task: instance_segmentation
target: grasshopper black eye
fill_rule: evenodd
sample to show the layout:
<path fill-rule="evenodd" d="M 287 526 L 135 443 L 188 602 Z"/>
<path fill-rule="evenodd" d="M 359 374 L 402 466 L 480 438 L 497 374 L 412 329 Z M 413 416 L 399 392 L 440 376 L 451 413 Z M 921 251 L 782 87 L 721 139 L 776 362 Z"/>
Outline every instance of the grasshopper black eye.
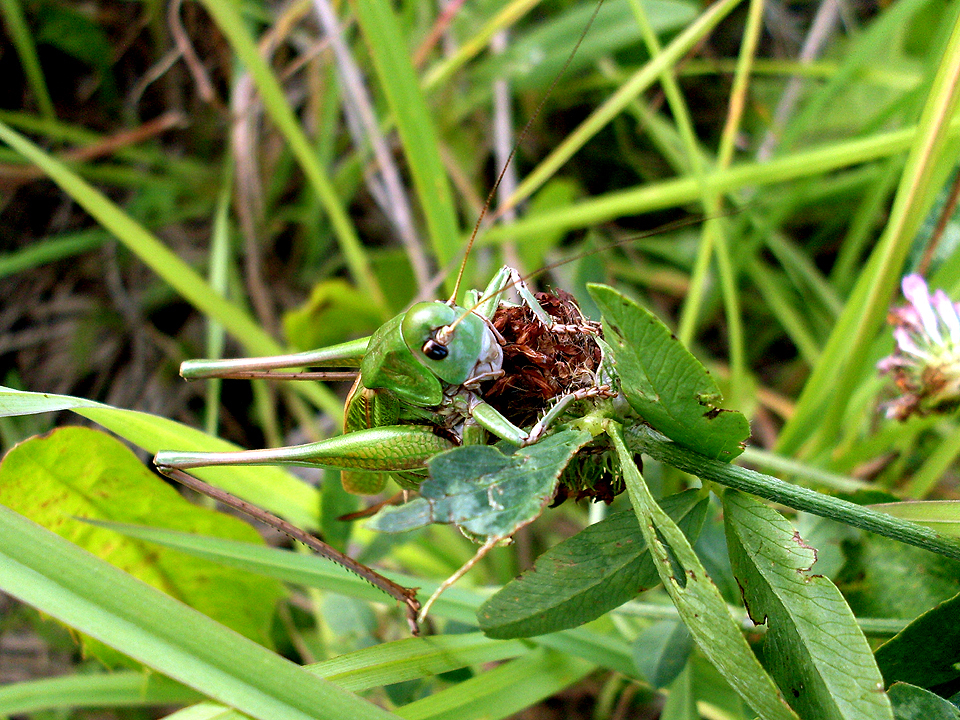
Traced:
<path fill-rule="evenodd" d="M 421 349 L 426 357 L 433 360 L 440 360 L 444 359 L 448 356 L 449 352 L 448 348 L 444 345 L 431 338 L 424 343 Z"/>

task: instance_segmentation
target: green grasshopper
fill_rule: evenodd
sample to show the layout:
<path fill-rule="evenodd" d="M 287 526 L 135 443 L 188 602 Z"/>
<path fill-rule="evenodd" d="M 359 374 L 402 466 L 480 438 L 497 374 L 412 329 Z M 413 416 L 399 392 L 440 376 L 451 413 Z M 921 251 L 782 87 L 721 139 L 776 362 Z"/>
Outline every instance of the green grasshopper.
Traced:
<path fill-rule="evenodd" d="M 589 398 L 613 396 L 610 373 L 603 364 L 595 374 L 588 372 L 578 386 L 560 396 L 529 430 L 519 427 L 478 396 L 478 384 L 501 376 L 504 340 L 491 321 L 507 290 L 513 286 L 539 323 L 549 332 L 599 334 L 598 324 L 585 321 L 569 324 L 557 323 L 538 302 L 517 272 L 506 266 L 498 272 L 483 293 L 469 292 L 469 310 L 450 301 L 420 302 L 387 322 L 371 336 L 314 351 L 263 358 L 185 361 L 180 374 L 187 379 L 219 378 L 342 379 L 352 374 L 320 372 L 276 372 L 297 367 L 355 367 L 356 379 L 346 401 L 344 435 L 299 446 L 220 453 L 160 451 L 153 460 L 161 472 L 261 520 L 304 542 L 324 556 L 352 570 L 408 606 L 411 629 L 416 635 L 419 605 L 415 594 L 270 514 L 227 495 L 181 471 L 201 466 L 278 464 L 340 468 L 344 489 L 356 494 L 380 493 L 391 474 L 404 489 L 416 489 L 426 476 L 427 460 L 456 446 L 486 444 L 491 437 L 518 447 L 534 444 L 544 436 L 572 402 Z M 459 576 L 492 546 L 491 540 L 455 578 Z"/>
<path fill-rule="evenodd" d="M 356 379 L 345 403 L 344 435 L 300 446 L 222 453 L 160 451 L 154 461 L 159 468 L 184 470 L 200 466 L 279 464 L 341 468 L 344 488 L 353 494 L 378 494 L 391 473 L 405 489 L 416 489 L 423 480 L 426 460 L 457 445 L 486 443 L 488 433 L 517 447 L 537 442 L 571 401 L 610 393 L 609 385 L 599 380 L 560 397 L 550 411 L 528 431 L 514 424 L 477 394 L 479 383 L 502 375 L 502 337 L 490 321 L 508 287 L 516 287 L 523 301 L 547 330 L 557 333 L 597 332 L 591 324 L 559 324 L 544 310 L 515 270 L 504 266 L 481 295 L 473 290 L 470 310 L 458 306 L 452 301 L 421 302 L 383 324 L 372 336 L 313 351 L 272 357 L 229 360 L 194 360 L 183 363 L 180 374 L 186 379 L 223 378 L 329 379 L 327 372 L 278 373 L 274 371 L 304 366 L 358 368 Z"/>

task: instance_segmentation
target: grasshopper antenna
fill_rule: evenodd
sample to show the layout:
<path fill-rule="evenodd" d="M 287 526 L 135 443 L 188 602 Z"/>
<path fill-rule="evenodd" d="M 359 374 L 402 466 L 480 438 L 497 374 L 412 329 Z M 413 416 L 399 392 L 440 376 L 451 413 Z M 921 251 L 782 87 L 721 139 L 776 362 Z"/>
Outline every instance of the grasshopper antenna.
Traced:
<path fill-rule="evenodd" d="M 320 555 L 338 564 L 384 592 L 404 605 L 411 633 L 415 636 L 419 635 L 418 615 L 420 608 L 420 604 L 416 597 L 416 589 L 407 588 L 396 583 L 290 523 L 252 504 L 247 502 L 178 469 L 156 464 L 158 471 L 175 481 L 282 532 L 290 537 L 303 543 Z"/>
<path fill-rule="evenodd" d="M 448 303 L 452 305 L 456 302 L 467 261 L 480 229 L 505 174 L 518 150 L 519 146 L 542 111 L 546 103 L 560 79 L 565 73 L 590 29 L 597 15 L 604 0 L 597 0 L 592 14 L 560 70 L 554 77 L 540 102 L 519 134 L 497 178 L 488 195 L 468 241 L 460 267 L 454 288 Z"/>
<path fill-rule="evenodd" d="M 220 379 L 254 379 L 277 380 L 315 381 L 322 380 L 332 382 L 342 381 L 347 382 L 354 382 L 359 374 L 359 371 L 314 371 L 280 372 L 269 370 L 241 370 L 215 376 Z"/>
<path fill-rule="evenodd" d="M 496 292 L 502 292 L 539 275 L 580 259 L 605 252 L 611 249 L 634 242 L 638 240 L 658 235 L 685 227 L 699 224 L 709 219 L 725 217 L 738 214 L 746 208 L 737 208 L 724 213 L 720 213 L 709 218 L 699 217 L 683 218 L 602 246 L 578 253 L 572 256 L 543 266 L 507 284 Z M 493 294 L 478 298 L 478 302 L 441 331 L 445 337 L 451 336 L 464 317 L 474 312 L 485 302 L 491 298 Z"/>
<path fill-rule="evenodd" d="M 690 226 L 698 225 L 707 221 L 737 215 L 748 208 L 740 207 L 706 217 L 699 216 L 684 218 L 672 221 L 649 230 L 634 234 L 627 237 L 574 255 L 545 265 L 531 272 L 514 282 L 507 285 L 504 289 L 512 287 L 518 282 L 523 282 L 564 265 L 584 258 L 603 253 L 611 249 L 632 243 L 646 238 L 653 237 Z"/>

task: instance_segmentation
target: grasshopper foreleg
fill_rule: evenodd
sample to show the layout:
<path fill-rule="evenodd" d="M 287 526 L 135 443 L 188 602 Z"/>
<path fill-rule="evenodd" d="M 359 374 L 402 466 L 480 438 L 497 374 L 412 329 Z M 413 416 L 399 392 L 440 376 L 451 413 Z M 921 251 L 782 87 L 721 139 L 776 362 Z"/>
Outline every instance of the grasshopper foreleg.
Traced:
<path fill-rule="evenodd" d="M 473 557 L 440 585 L 421 608 L 417 617 L 417 622 L 423 622 L 432 606 L 442 593 L 452 586 L 461 578 L 496 546 L 502 542 L 505 538 L 495 536 L 488 539 L 478 550 Z"/>
<path fill-rule="evenodd" d="M 598 324 L 581 317 L 582 322 L 569 324 L 558 323 L 541 305 L 518 272 L 514 268 L 509 268 L 510 283 L 516 290 L 525 305 L 533 312 L 535 316 L 549 331 L 559 334 L 572 334 L 583 333 L 596 334 L 599 328 Z"/>
<path fill-rule="evenodd" d="M 531 429 L 528 438 L 523 445 L 530 445 L 539 441 L 552 424 L 559 418 L 570 404 L 576 401 L 591 398 L 608 398 L 615 397 L 617 393 L 610 385 L 604 384 L 580 389 L 562 396 L 538 422 Z"/>

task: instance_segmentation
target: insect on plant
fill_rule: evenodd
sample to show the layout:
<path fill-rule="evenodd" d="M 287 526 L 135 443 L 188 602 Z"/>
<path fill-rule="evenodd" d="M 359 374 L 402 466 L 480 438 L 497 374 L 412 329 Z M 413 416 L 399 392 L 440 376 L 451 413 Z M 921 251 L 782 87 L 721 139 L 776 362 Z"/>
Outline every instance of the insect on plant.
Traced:
<path fill-rule="evenodd" d="M 345 405 L 343 435 L 299 446 L 220 453 L 160 451 L 154 459 L 159 471 L 250 514 L 305 542 L 322 555 L 348 568 L 405 604 L 413 634 L 435 598 L 489 550 L 538 517 L 548 503 L 569 497 L 610 500 L 624 489 L 620 465 L 635 459 L 613 439 L 621 426 L 635 426 L 643 420 L 679 442 L 705 421 L 713 439 L 694 441 L 697 450 L 726 461 L 736 456 L 749 430 L 743 415 L 717 410 L 718 388 L 703 373 L 686 399 L 693 429 L 677 426 L 675 411 L 657 412 L 643 380 L 624 382 L 628 375 L 640 377 L 633 357 L 644 345 L 669 343 L 670 333 L 654 317 L 609 287 L 592 286 L 591 295 L 604 314 L 604 324 L 586 319 L 571 295 L 562 292 L 534 295 L 516 269 L 503 266 L 483 291 L 471 290 L 462 306 L 456 303 L 467 258 L 499 181 L 498 177 L 472 234 L 450 299 L 417 303 L 364 338 L 308 352 L 262 358 L 186 361 L 181 368 L 183 378 L 261 378 L 295 380 L 354 380 Z M 436 522 L 452 523 L 481 546 L 476 555 L 438 589 L 422 609 L 414 591 L 395 583 L 283 521 L 206 485 L 183 471 L 204 465 L 306 465 L 340 469 L 344 489 L 357 495 L 379 494 L 391 476 L 405 491 L 419 491 L 420 497 L 402 506 L 383 509 L 371 522 L 372 528 L 394 533 Z M 705 371 L 676 342 L 667 351 Z M 504 297 L 512 289 L 521 301 L 512 305 Z M 520 355 L 524 367 L 511 360 Z"/>
<path fill-rule="evenodd" d="M 960 544 L 938 528 L 910 522 L 894 512 L 917 513 L 917 502 L 878 510 L 803 484 L 848 492 L 874 485 L 840 475 L 867 462 L 875 451 L 901 434 L 888 426 L 875 435 L 866 371 L 869 358 L 840 353 L 846 334 L 859 327 L 857 348 L 874 342 L 865 311 L 881 317 L 887 298 L 880 283 L 869 295 L 841 280 L 821 276 L 820 267 L 777 236 L 769 242 L 761 238 L 779 222 L 744 213 L 745 232 L 727 235 L 722 222 L 708 222 L 703 236 L 688 243 L 670 238 L 666 263 L 653 267 L 659 282 L 671 283 L 669 293 L 650 297 L 677 298 L 688 288 L 691 292 L 680 314 L 678 336 L 728 344 L 732 393 L 742 402 L 752 395 L 742 382 L 755 377 L 759 388 L 766 377 L 753 369 L 783 368 L 782 356 L 762 357 L 768 348 L 788 336 L 798 346 L 783 377 L 804 385 L 793 416 L 782 425 L 788 451 L 747 455 L 751 463 L 775 463 L 791 476 L 788 481 L 731 463 L 742 452 L 751 428 L 743 414 L 723 409 L 718 384 L 662 322 L 636 302 L 608 285 L 588 284 L 579 302 L 561 289 L 536 294 L 530 275 L 506 265 L 477 283 L 464 270 L 486 209 L 482 210 L 464 254 L 448 298 L 412 304 L 366 337 L 336 344 L 319 340 L 301 348 L 331 345 L 295 354 L 232 360 L 190 360 L 182 365 L 181 374 L 188 379 L 223 378 L 351 382 L 345 401 L 343 432 L 339 436 L 303 445 L 231 452 L 191 452 L 197 450 L 224 450 L 233 446 L 166 419 L 71 396 L 0 388 L 0 415 L 21 415 L 71 409 L 154 454 L 161 473 L 279 529 L 369 582 L 402 605 L 414 635 L 438 593 L 454 582 L 493 547 L 504 544 L 553 505 L 569 500 L 611 501 L 622 493 L 623 511 L 615 509 L 541 553 L 519 577 L 509 579 L 489 597 L 482 591 L 453 592 L 436 606 L 435 615 L 473 624 L 483 632 L 452 636 L 442 643 L 405 641 L 397 650 L 405 657 L 396 673 L 382 674 L 400 656 L 390 649 L 349 658 L 352 667 L 369 668 L 372 683 L 397 683 L 416 674 L 445 675 L 455 683 L 442 701 L 444 708 L 460 701 L 487 712 L 475 692 L 482 685 L 499 689 L 519 677 L 514 706 L 497 701 L 495 711 L 519 711 L 531 685 L 546 675 L 564 685 L 598 666 L 617 673 L 615 680 L 643 677 L 654 688 L 668 687 L 674 710 L 720 695 L 731 697 L 720 714 L 781 719 L 834 717 L 894 719 L 884 688 L 899 679 L 922 688 L 947 689 L 957 681 L 956 642 L 941 628 L 950 627 L 957 609 L 954 565 L 940 573 L 940 559 L 960 560 Z M 367 589 L 347 586 L 340 577 L 319 577 L 323 571 L 283 550 L 248 547 L 258 539 L 248 526 L 210 530 L 210 523 L 229 520 L 206 511 L 181 523 L 181 515 L 197 510 L 143 467 L 141 461 L 121 447 L 131 469 L 105 450 L 110 439 L 97 432 L 98 444 L 80 447 L 92 433 L 69 430 L 26 441 L 8 454 L 0 468 L 0 586 L 5 590 L 165 674 L 255 717 L 277 717 L 272 704 L 263 709 L 256 698 L 245 705 L 251 678 L 272 677 L 263 659 L 274 655 L 260 646 L 275 636 L 274 599 L 283 592 L 279 583 L 261 598 L 251 596 L 250 588 L 266 584 L 247 570 L 352 596 L 364 596 Z M 475 544 L 475 554 L 426 601 L 409 582 L 393 580 L 285 521 L 193 477 L 193 467 L 273 464 L 298 465 L 338 469 L 344 489 L 356 495 L 377 496 L 393 482 L 401 487 L 403 503 L 380 506 L 365 526 L 379 533 L 400 533 L 440 523 L 453 526 Z M 754 187 L 792 177 L 787 172 L 834 173 L 841 165 L 817 165 L 829 155 L 816 148 L 817 170 L 805 169 L 801 154 L 785 155 L 784 162 L 730 164 L 734 140 L 744 95 L 731 91 L 727 124 L 715 165 L 708 154 L 700 171 L 691 160 L 699 157 L 696 133 L 690 127 L 691 161 L 679 178 L 638 188 L 613 193 L 573 203 L 581 227 L 611 215 L 650 210 L 652 195 L 659 193 L 671 207 L 699 199 L 706 215 L 717 220 L 726 206 L 744 208 L 744 195 L 733 190 L 750 188 L 750 199 L 782 219 L 792 209 L 779 207 L 782 190 L 773 192 L 770 205 L 755 196 Z M 892 314 L 898 321 L 898 351 L 881 366 L 897 373 L 897 386 L 907 394 L 886 408 L 894 416 L 938 410 L 957 411 L 951 397 L 941 397 L 944 383 L 928 383 L 931 367 L 938 371 L 935 381 L 956 368 L 957 302 L 942 292 L 928 293 L 925 278 L 909 274 L 902 289 L 910 304 Z M 892 621 L 908 623 L 898 603 L 895 618 L 857 618 L 824 567 L 815 565 L 817 543 L 848 544 L 856 551 L 849 556 L 857 593 L 868 584 L 882 590 L 878 578 L 899 565 L 945 598 L 930 612 L 921 601 L 908 608 L 923 614 L 875 653 L 864 633 L 888 634 Z M 643 63 L 622 83 L 617 66 L 637 63 L 633 39 L 591 50 L 601 73 L 591 76 L 601 83 L 609 70 L 618 87 L 611 99 L 637 98 L 659 76 L 676 125 L 683 126 L 682 99 L 665 90 L 678 63 L 734 5 L 736 0 L 718 0 L 659 52 L 656 38 L 649 38 L 650 63 Z M 307 528 L 317 526 L 318 493 L 285 474 L 262 468 L 210 473 L 210 477 Z M 290 687 L 292 716 L 340 717 L 351 713 L 328 710 L 327 703 L 302 691 L 313 678 L 278 660 L 275 684 L 265 688 L 283 701 Z M 155 560 L 157 543 L 175 553 L 192 552 L 205 562 L 213 558 L 238 569 L 222 583 L 227 590 L 212 594 L 209 564 L 173 587 L 165 581 L 180 558 Z M 258 643 L 231 644 L 232 633 L 218 632 L 217 617 L 203 618 L 212 606 L 259 612 L 263 618 L 250 634 Z M 553 207 L 542 213 L 543 191 L 531 201 L 531 212 L 516 228 L 517 236 L 532 237 L 535 228 L 560 227 L 571 218 L 565 200 L 549 199 Z M 762 25 L 762 3 L 753 2 L 732 87 L 745 91 L 751 74 L 750 63 Z M 142 586 L 100 559 L 88 557 L 66 541 L 97 551 L 113 562 L 118 533 L 130 537 L 130 559 L 116 564 L 151 579 L 176 601 Z M 318 611 L 312 641 L 303 645 L 302 660 L 311 659 L 315 640 L 332 656 L 342 644 L 326 642 L 344 626 L 343 618 Z M 349 3 L 360 22 L 363 40 L 369 41 L 380 17 L 369 17 L 391 5 L 370 0 Z M 960 59 L 960 25 L 956 28 L 949 53 L 939 53 L 954 63 L 931 87 L 942 87 L 953 96 Z M 447 671 L 495 661 L 498 680 L 458 683 Z M 898 271 L 885 240 L 878 243 L 861 278 Z M 570 3 L 564 7 L 562 48 L 568 48 L 574 32 L 565 28 L 583 26 L 582 8 Z M 702 659 L 709 661 L 739 699 L 710 682 L 707 690 L 698 689 Z M 566 152 L 553 152 L 523 183 L 527 190 L 555 169 Z M 906 126 L 888 137 L 865 138 L 874 153 L 883 142 L 885 159 L 894 159 L 894 140 L 906 142 Z M 617 0 L 616 23 L 601 13 L 599 25 L 622 27 L 640 3 Z M 762 296 L 785 300 L 780 306 L 756 302 L 755 292 L 741 312 L 737 298 L 741 282 Z M 407 148 L 402 129 L 410 118 L 392 110 L 412 178 L 419 156 Z M 605 103 L 579 126 L 592 129 L 595 116 L 609 120 L 625 106 Z M 905 169 L 902 197 L 916 204 L 921 183 Z M 943 556 L 915 562 L 888 539 Z M 744 333 L 740 317 L 776 319 L 788 333 L 754 324 Z M 772 446 L 779 429 L 760 413 L 757 434 Z M 932 437 L 932 424 L 919 431 L 917 449 L 902 453 L 901 469 L 920 456 L 920 439 Z M 914 147 L 924 158 L 936 158 L 927 139 L 921 122 Z M 222 678 L 240 656 L 237 692 L 223 688 Z M 917 672 L 916 647 L 932 648 L 930 669 Z M 838 254 L 837 266 L 867 253 L 866 245 L 857 240 L 852 253 Z M 582 141 L 584 133 L 573 131 L 556 148 L 565 151 Z M 437 542 L 426 559 L 444 562 L 451 551 Z M 373 50 L 381 91 L 390 103 L 380 56 Z M 429 142 L 429 156 L 437 155 L 438 176 L 447 181 L 439 155 L 442 144 Z M 227 325 L 222 314 L 209 313 L 243 341 L 240 329 L 253 323 Z M 935 101 L 930 107 L 942 109 L 945 129 L 955 103 Z M 854 163 L 847 145 L 837 145 L 835 162 Z M 392 270 L 391 249 L 369 258 Z M 828 189 L 796 191 L 797 198 L 823 198 Z M 405 61 L 387 70 L 408 70 L 413 83 L 423 80 Z M 938 471 L 945 457 L 936 452 L 923 467 Z M 47 161 L 50 174 L 66 185 L 65 170 Z M 625 278 L 639 269 L 622 263 L 612 271 Z M 850 422 L 834 446 L 828 436 L 849 418 Z M 696 331 L 702 319 L 721 329 L 715 334 Z M 837 172 L 838 186 L 853 194 L 851 179 Z M 35 518 L 64 536 L 58 537 L 25 521 Z M 284 616 L 295 632 L 308 623 L 300 617 Z M 880 536 L 881 546 L 865 535 L 854 543 L 853 529 Z M 779 507 L 806 513 L 793 522 L 782 515 Z M 859 166 L 870 158 L 857 155 L 856 186 L 866 177 Z M 809 329 L 801 316 L 808 300 L 813 302 Z M 197 663 L 207 663 L 209 680 L 197 679 Z M 899 601 L 904 581 L 896 581 L 888 587 Z M 491 242 L 507 233 L 496 227 L 483 240 Z M 425 218 L 430 198 L 418 184 Z M 424 715 L 425 705 L 404 711 L 405 716 Z M 649 287 L 650 268 L 642 268 L 641 285 Z M 330 128 L 337 131 L 342 121 L 330 111 Z M 231 196 L 224 192 L 221 207 L 226 218 Z M 951 581 L 935 588 L 935 571 Z M 937 437 L 952 426 L 937 419 Z M 835 402 L 826 393 L 847 385 Z M 826 245 L 819 238 L 810 248 L 819 254 Z M 772 291 L 782 277 L 786 296 Z M 752 645 L 763 643 L 762 665 Z M 832 98 L 833 84 L 829 82 L 821 98 Z M 538 38 L 529 45 L 556 48 Z M 148 648 L 142 639 L 151 634 L 157 640 Z M 618 612 L 596 624 L 591 622 L 618 608 Z M 233 4 L 206 3 L 213 11 Z M 501 652 L 520 654 L 501 663 Z M 338 674 L 345 665 L 339 660 L 330 667 Z M 522 639 L 522 643 L 496 643 L 500 639 Z M 629 142 L 619 146 L 628 151 L 640 146 Z M 807 428 L 797 425 L 796 418 L 807 418 Z M 431 233 L 433 239 L 460 235 Z M 650 470 L 644 478 L 640 455 Z M 175 602 L 181 598 L 201 613 Z M 672 131 L 656 137 L 670 142 Z M 883 193 L 867 193 L 879 203 Z M 530 268 L 541 262 L 522 258 Z M 835 522 L 810 524 L 819 517 Z M 461 293 L 461 284 L 478 288 Z M 926 512 L 943 512 L 939 503 Z M 162 492 L 171 499 L 164 510 Z M 334 514 L 326 504 L 324 520 Z M 323 492 L 340 490 L 327 483 Z M 915 573 L 918 564 L 931 572 Z M 570 88 L 591 87 L 578 81 Z M 673 608 L 660 601 L 668 595 Z M 397 40 L 414 35 L 395 33 Z M 763 631 L 745 624 L 748 618 Z M 13 519 L 20 510 L 27 519 Z M 709 518 L 709 532 L 700 533 Z M 745 341 L 754 345 L 744 354 Z M 637 11 L 637 26 L 645 24 Z M 285 176 L 277 186 L 289 186 Z"/>
<path fill-rule="evenodd" d="M 295 447 L 222 453 L 181 453 L 163 450 L 155 458 L 156 467 L 173 478 L 206 492 L 205 485 L 181 472 L 194 466 L 284 464 L 340 468 L 343 487 L 352 493 L 366 495 L 380 493 L 391 475 L 404 489 L 417 490 L 425 479 L 427 462 L 437 454 L 456 447 L 482 445 L 496 439 L 518 448 L 537 444 L 573 404 L 593 398 L 614 398 L 612 369 L 598 361 L 567 375 L 560 395 L 550 397 L 553 406 L 526 430 L 481 397 L 481 386 L 505 378 L 503 348 L 507 341 L 494 322 L 497 311 L 511 313 L 502 298 L 508 287 L 516 287 L 523 301 L 521 317 L 528 312 L 532 319 L 521 319 L 521 325 L 539 324 L 541 333 L 575 351 L 584 346 L 597 352 L 580 352 L 591 360 L 600 357 L 600 325 L 582 317 L 572 297 L 551 297 L 561 318 L 574 321 L 561 323 L 543 308 L 513 268 L 502 268 L 483 293 L 472 292 L 470 309 L 459 307 L 451 300 L 419 303 L 387 322 L 370 337 L 324 349 L 287 356 L 221 361 L 187 361 L 180 372 L 187 379 L 210 378 L 328 379 L 324 371 L 277 374 L 275 370 L 300 366 L 357 368 L 355 380 L 346 400 L 343 436 Z M 420 608 L 412 593 L 317 541 L 304 540 L 318 551 L 351 569 L 404 602 L 414 612 Z M 483 547 L 487 549 L 508 535 L 490 535 Z M 288 533 L 295 529 L 278 519 L 268 521 Z M 585 334 L 586 342 L 573 339 Z"/>

